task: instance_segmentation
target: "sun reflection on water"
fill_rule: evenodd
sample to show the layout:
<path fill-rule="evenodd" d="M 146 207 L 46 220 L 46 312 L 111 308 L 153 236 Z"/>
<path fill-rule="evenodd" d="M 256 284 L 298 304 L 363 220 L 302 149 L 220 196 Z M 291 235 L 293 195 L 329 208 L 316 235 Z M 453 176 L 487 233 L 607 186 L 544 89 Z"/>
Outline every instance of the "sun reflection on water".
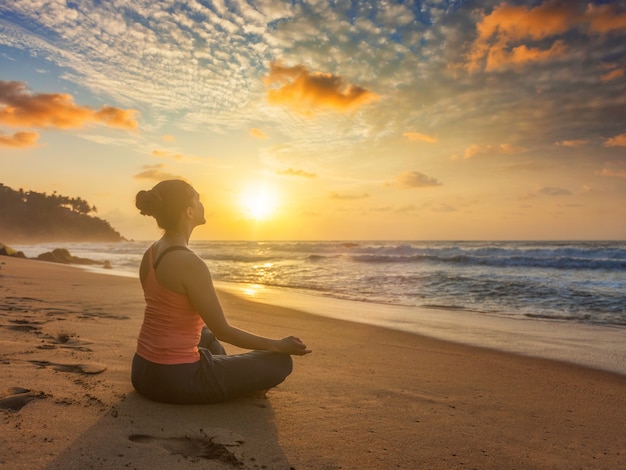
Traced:
<path fill-rule="evenodd" d="M 265 290 L 265 286 L 258 284 L 248 284 L 242 287 L 241 286 L 241 291 L 247 296 L 255 298 L 264 288 Z"/>

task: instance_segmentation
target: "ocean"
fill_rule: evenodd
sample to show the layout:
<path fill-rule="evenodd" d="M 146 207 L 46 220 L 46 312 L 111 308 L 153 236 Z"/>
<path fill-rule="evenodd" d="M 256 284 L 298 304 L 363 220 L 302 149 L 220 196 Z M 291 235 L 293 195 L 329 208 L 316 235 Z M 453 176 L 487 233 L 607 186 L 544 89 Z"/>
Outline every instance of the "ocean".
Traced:
<path fill-rule="evenodd" d="M 278 288 L 325 297 L 376 304 L 443 309 L 497 316 L 533 318 L 603 325 L 626 326 L 626 242 L 589 241 L 579 242 L 499 242 L 343 241 L 246 242 L 242 241 L 192 241 L 190 246 L 208 265 L 215 281 Z M 151 242 L 134 241 L 115 243 L 80 243 L 13 246 L 31 258 L 57 247 L 67 248 L 72 255 L 101 261 L 108 260 L 116 272 L 136 275 L 142 254 Z"/>
<path fill-rule="evenodd" d="M 260 302 L 293 308 L 338 319 L 366 323 L 466 344 L 579 364 L 626 375 L 626 241 L 517 242 L 383 241 L 286 241 L 274 242 L 218 241 L 192 241 L 189 246 L 207 263 L 217 288 Z M 104 273 L 136 277 L 142 256 L 151 241 L 134 241 L 115 243 L 74 243 L 13 246 L 31 258 L 55 248 L 67 248 L 72 255 L 110 263 L 113 269 L 84 268 Z"/>

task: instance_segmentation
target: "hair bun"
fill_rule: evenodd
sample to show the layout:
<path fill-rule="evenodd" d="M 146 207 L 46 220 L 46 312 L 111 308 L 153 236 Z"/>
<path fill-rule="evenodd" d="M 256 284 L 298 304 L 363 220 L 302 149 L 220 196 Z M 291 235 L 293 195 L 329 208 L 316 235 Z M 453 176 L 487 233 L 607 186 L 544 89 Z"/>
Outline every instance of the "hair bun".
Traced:
<path fill-rule="evenodd" d="M 138 192 L 136 196 L 136 206 L 140 211 L 141 215 L 156 216 L 162 211 L 163 203 L 162 196 L 152 189 L 147 191 L 143 190 Z"/>

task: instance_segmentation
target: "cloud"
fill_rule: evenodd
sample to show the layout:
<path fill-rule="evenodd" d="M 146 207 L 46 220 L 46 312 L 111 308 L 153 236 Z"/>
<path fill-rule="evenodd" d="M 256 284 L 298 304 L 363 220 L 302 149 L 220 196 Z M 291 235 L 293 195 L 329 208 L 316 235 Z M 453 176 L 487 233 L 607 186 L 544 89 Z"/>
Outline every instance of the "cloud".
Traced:
<path fill-rule="evenodd" d="M 602 82 L 607 82 L 624 76 L 624 69 L 618 68 L 604 74 L 600 77 Z"/>
<path fill-rule="evenodd" d="M 524 40 L 539 40 L 566 32 L 575 24 L 575 11 L 565 4 L 554 4 L 547 2 L 532 8 L 524 6 L 513 6 L 503 3 L 493 9 L 491 13 L 483 16 L 477 24 L 476 28 L 478 35 L 472 47 L 466 66 L 470 71 L 483 67 L 488 72 L 512 63 L 520 64 L 531 61 L 544 61 L 554 56 L 564 52 L 564 44 L 555 42 L 547 49 L 529 48 L 524 44 L 518 44 Z M 519 43 L 513 47 L 511 43 Z"/>
<path fill-rule="evenodd" d="M 394 181 L 386 183 L 387 186 L 397 186 L 403 188 L 415 188 L 434 187 L 443 185 L 438 180 L 416 171 L 407 171 L 396 176 Z"/>
<path fill-rule="evenodd" d="M 185 157 L 183 155 L 161 150 L 156 149 L 152 151 L 152 155 L 155 157 L 160 158 L 168 158 L 176 160 L 181 160 Z"/>
<path fill-rule="evenodd" d="M 137 111 L 133 110 L 123 110 L 118 108 L 107 106 L 106 105 L 101 107 L 99 111 L 93 111 L 93 120 L 96 121 L 101 122 L 109 126 L 124 129 L 137 129 L 138 124 L 135 118 Z M 88 109 L 87 107 L 82 109 Z"/>
<path fill-rule="evenodd" d="M 567 46 L 564 40 L 554 38 L 563 35 L 576 28 L 588 34 L 606 34 L 617 31 L 626 32 L 626 14 L 618 13 L 616 4 L 594 6 L 590 3 L 586 10 L 582 11 L 583 2 L 547 1 L 534 7 L 510 5 L 504 2 L 494 8 L 490 14 L 484 14 L 476 26 L 477 36 L 467 57 L 466 68 L 471 71 L 481 69 L 492 71 L 512 66 L 519 66 L 532 62 L 544 62 L 564 55 L 567 51 Z M 530 42 L 536 43 L 529 47 Z"/>
<path fill-rule="evenodd" d="M 163 171 L 165 165 L 161 164 L 155 165 L 143 165 L 143 171 L 138 173 L 133 176 L 134 179 L 143 179 L 159 181 L 171 179 L 184 179 L 179 176 L 165 171 Z"/>
<path fill-rule="evenodd" d="M 367 193 L 364 193 L 356 195 L 354 194 L 348 194 L 342 193 L 332 192 L 330 196 L 330 199 L 337 200 L 353 200 L 369 198 L 371 196 Z"/>
<path fill-rule="evenodd" d="M 610 138 L 605 141 L 603 145 L 606 147 L 622 147 L 626 146 L 626 133 L 624 133 L 611 138 Z"/>
<path fill-rule="evenodd" d="M 167 134 L 162 136 L 163 141 L 168 142 L 173 142 L 175 139 L 176 138 L 172 135 Z"/>
<path fill-rule="evenodd" d="M 41 128 L 50 128 L 64 129 L 79 128 L 89 123 L 101 123 L 111 127 L 126 129 L 137 129 L 136 110 L 124 110 L 108 106 L 103 106 L 97 110 L 75 104 L 70 94 L 50 93 L 32 94 L 27 91 L 24 83 L 0 81 L 0 124 L 16 127 L 21 126 Z"/>
<path fill-rule="evenodd" d="M 251 136 L 252 136 L 259 139 L 267 139 L 268 137 L 268 135 L 264 132 L 257 128 L 251 128 L 249 132 Z"/>
<path fill-rule="evenodd" d="M 558 146 L 569 147 L 576 147 L 585 145 L 589 143 L 590 142 L 588 140 L 576 139 L 573 140 L 564 140 L 556 142 L 557 147 Z"/>
<path fill-rule="evenodd" d="M 616 162 L 614 163 L 607 163 L 602 170 L 596 172 L 596 174 L 600 176 L 626 178 L 626 163 L 622 162 Z"/>
<path fill-rule="evenodd" d="M 439 212 L 444 213 L 451 212 L 455 212 L 458 210 L 456 207 L 446 203 L 442 203 L 438 204 L 432 204 L 430 205 L 430 209 L 434 212 Z"/>
<path fill-rule="evenodd" d="M 409 214 L 414 212 L 418 209 L 417 208 L 414 204 L 406 204 L 401 206 L 394 209 L 394 212 L 400 214 Z"/>
<path fill-rule="evenodd" d="M 306 115 L 310 115 L 320 108 L 330 109 L 341 112 L 352 111 L 359 107 L 380 100 L 378 95 L 363 88 L 352 84 L 346 84 L 341 77 L 329 73 L 317 72 L 312 72 L 302 65 L 298 65 L 291 67 L 284 67 L 276 62 L 271 62 L 269 74 L 264 80 L 268 87 L 267 96 L 268 102 L 273 105 L 288 106 L 300 113 Z"/>
<path fill-rule="evenodd" d="M 491 50 L 485 71 L 490 71 L 500 69 L 509 65 L 518 66 L 531 62 L 546 62 L 552 58 L 564 55 L 566 48 L 564 41 L 555 41 L 549 49 L 544 50 L 524 45 L 513 47 L 510 51 L 503 49 L 499 49 L 495 48 Z"/>
<path fill-rule="evenodd" d="M 298 177 L 313 178 L 317 176 L 315 173 L 306 172 L 306 171 L 299 169 L 294 169 L 290 168 L 286 170 L 279 170 L 275 172 L 279 175 L 296 176 Z"/>
<path fill-rule="evenodd" d="M 0 134 L 0 147 L 24 148 L 36 146 L 37 142 L 39 138 L 39 133 L 33 132 L 20 131 L 10 135 L 6 135 Z"/>
<path fill-rule="evenodd" d="M 540 195 L 549 196 L 559 196 L 570 195 L 571 193 L 569 190 L 557 187 L 544 187 L 537 190 L 536 193 Z"/>
<path fill-rule="evenodd" d="M 589 2 L 585 16 L 590 30 L 595 33 L 604 34 L 616 31 L 626 31 L 626 13 L 619 13 L 617 10 L 617 3 L 601 5 L 594 5 Z"/>
<path fill-rule="evenodd" d="M 406 132 L 402 134 L 402 135 L 412 142 L 417 141 L 421 141 L 429 143 L 436 143 L 438 140 L 438 136 L 431 136 L 426 134 L 415 132 Z"/>
<path fill-rule="evenodd" d="M 517 147 L 507 143 L 495 145 L 491 144 L 481 145 L 473 144 L 466 148 L 462 159 L 472 159 L 480 156 L 495 155 L 511 155 L 525 152 L 527 149 L 523 147 Z M 457 157 L 453 157 L 455 160 Z"/>

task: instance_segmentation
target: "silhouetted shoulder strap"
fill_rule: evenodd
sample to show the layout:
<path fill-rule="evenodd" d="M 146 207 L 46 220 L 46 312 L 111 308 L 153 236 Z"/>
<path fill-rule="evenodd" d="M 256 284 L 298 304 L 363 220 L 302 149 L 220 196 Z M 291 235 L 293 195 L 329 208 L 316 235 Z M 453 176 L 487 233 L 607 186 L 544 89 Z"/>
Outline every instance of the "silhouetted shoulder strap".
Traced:
<path fill-rule="evenodd" d="M 163 258 L 164 256 L 170 252 L 179 250 L 190 251 L 187 247 L 181 246 L 173 246 L 166 248 L 158 257 L 154 263 L 153 267 L 156 271 L 156 269 Z"/>

